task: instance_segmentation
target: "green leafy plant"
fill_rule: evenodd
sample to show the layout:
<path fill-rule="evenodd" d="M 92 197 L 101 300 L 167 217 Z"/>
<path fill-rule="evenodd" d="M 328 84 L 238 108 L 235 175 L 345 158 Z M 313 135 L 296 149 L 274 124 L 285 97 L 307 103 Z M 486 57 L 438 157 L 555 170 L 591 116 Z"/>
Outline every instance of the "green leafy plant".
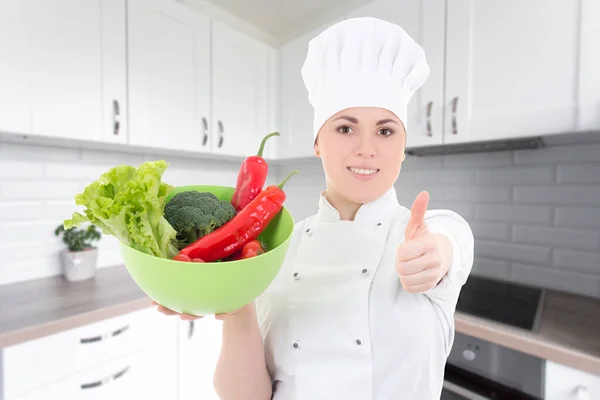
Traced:
<path fill-rule="evenodd" d="M 64 225 L 59 225 L 55 230 L 55 235 L 58 236 L 62 234 L 62 239 L 70 251 L 74 252 L 78 252 L 94 248 L 92 244 L 94 241 L 98 241 L 101 237 L 101 233 L 94 225 L 90 225 L 85 229 L 74 227 L 65 230 Z"/>

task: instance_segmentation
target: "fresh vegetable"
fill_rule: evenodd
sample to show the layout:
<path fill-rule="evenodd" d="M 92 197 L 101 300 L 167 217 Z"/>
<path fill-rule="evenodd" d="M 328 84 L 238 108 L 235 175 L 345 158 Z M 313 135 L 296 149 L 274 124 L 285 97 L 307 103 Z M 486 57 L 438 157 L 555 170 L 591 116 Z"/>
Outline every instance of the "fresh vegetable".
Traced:
<path fill-rule="evenodd" d="M 189 256 L 182 254 L 177 254 L 173 259 L 173 260 L 185 262 L 191 262 L 192 260 Z"/>
<path fill-rule="evenodd" d="M 236 213 L 233 207 L 229 201 L 220 201 L 214 194 L 206 192 L 190 191 L 185 191 L 177 194 L 165 205 L 164 216 L 171 225 L 177 232 L 178 249 L 184 248 L 228 222 Z"/>
<path fill-rule="evenodd" d="M 266 228 L 274 216 L 282 209 L 286 196 L 282 189 L 290 177 L 299 171 L 293 171 L 280 185 L 271 185 L 264 190 L 232 219 L 223 226 L 181 250 L 180 254 L 184 254 L 191 258 L 200 258 L 207 262 L 211 262 L 225 258 L 240 250 L 249 242 L 257 238 L 262 231 Z"/>
<path fill-rule="evenodd" d="M 279 132 L 274 132 L 264 137 L 260 145 L 258 153 L 245 159 L 241 166 L 237 179 L 236 187 L 231 202 L 237 212 L 241 211 L 244 208 L 258 195 L 263 188 L 268 174 L 268 165 L 262 156 L 266 141 L 273 136 L 279 136 Z"/>
<path fill-rule="evenodd" d="M 258 240 L 253 240 L 244 245 L 243 247 L 241 257 L 243 259 L 250 258 L 264 253 L 265 249 L 262 243 Z"/>
<path fill-rule="evenodd" d="M 168 165 L 164 160 L 143 163 L 138 168 L 122 165 L 111 169 L 105 173 L 96 181 L 86 186 L 83 193 L 77 194 L 75 198 L 76 204 L 84 207 L 83 214 L 75 212 L 70 220 L 65 220 L 63 225 L 66 230 L 85 222 L 89 222 L 98 227 L 105 234 L 115 236 L 122 242 L 142 252 L 161 258 L 172 258 L 179 250 L 172 244 L 176 237 L 176 231 L 163 216 L 164 203 L 171 186 L 160 181 Z"/>

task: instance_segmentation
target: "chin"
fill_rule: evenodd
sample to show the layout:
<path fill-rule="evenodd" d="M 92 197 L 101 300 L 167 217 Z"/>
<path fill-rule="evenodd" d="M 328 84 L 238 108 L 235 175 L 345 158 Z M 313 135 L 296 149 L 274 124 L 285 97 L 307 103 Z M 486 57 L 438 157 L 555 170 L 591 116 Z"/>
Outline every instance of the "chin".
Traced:
<path fill-rule="evenodd" d="M 362 185 L 358 186 L 354 184 L 349 184 L 342 192 L 343 196 L 354 203 L 358 203 L 362 204 L 371 202 L 377 199 L 387 192 L 388 188 L 387 187 L 381 188 L 370 187 Z"/>

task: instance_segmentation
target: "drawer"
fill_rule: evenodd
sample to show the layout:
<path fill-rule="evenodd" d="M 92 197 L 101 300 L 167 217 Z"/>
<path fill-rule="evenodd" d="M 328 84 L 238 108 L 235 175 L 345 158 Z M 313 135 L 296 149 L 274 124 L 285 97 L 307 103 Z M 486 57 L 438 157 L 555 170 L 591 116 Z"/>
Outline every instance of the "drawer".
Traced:
<path fill-rule="evenodd" d="M 545 400 L 595 400 L 600 399 L 600 376 L 593 375 L 561 364 L 547 361 L 546 366 Z"/>
<path fill-rule="evenodd" d="M 57 382 L 32 390 L 14 398 L 8 398 L 7 400 L 130 400 L 136 399 L 155 400 L 175 399 L 177 391 L 176 343 L 163 343 L 135 352 L 68 377 Z"/>
<path fill-rule="evenodd" d="M 91 324 L 10 347 L 3 351 L 3 380 L 5 398 L 10 398 L 31 389 L 50 383 L 118 357 L 148 346 L 153 343 L 171 337 L 176 341 L 177 321 L 160 314 L 153 308 L 142 310 Z"/>

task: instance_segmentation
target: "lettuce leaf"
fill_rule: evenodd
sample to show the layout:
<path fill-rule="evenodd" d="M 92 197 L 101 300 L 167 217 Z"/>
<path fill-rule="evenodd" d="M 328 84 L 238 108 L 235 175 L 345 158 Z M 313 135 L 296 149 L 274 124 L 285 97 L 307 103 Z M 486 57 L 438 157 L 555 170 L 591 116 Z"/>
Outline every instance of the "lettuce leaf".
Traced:
<path fill-rule="evenodd" d="M 65 230 L 86 222 L 94 224 L 105 234 L 114 236 L 124 243 L 142 252 L 161 258 L 171 258 L 178 253 L 173 243 L 177 233 L 163 216 L 165 201 L 171 186 L 161 181 L 162 176 L 168 165 L 164 160 L 143 163 L 137 168 L 130 166 L 123 165 L 112 168 L 97 180 L 86 187 L 83 193 L 77 194 L 75 198 L 76 204 L 84 206 L 84 215 L 77 212 L 73 214 L 72 219 L 64 221 Z"/>

